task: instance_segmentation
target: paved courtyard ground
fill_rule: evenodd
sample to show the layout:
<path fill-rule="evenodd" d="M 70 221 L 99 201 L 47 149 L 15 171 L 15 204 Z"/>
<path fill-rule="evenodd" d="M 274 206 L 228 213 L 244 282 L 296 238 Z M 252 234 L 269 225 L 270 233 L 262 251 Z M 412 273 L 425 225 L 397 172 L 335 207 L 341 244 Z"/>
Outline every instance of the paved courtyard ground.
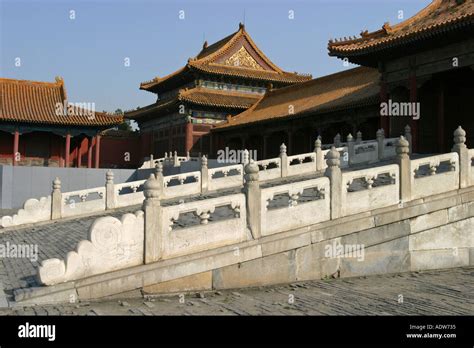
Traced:
<path fill-rule="evenodd" d="M 139 292 L 128 293 L 128 298 L 124 297 L 93 302 L 59 305 L 28 307 L 0 308 L 0 315 L 474 315 L 474 267 L 453 269 L 353 278 L 310 281 L 285 285 L 233 290 L 217 291 L 188 294 L 143 298 Z"/>

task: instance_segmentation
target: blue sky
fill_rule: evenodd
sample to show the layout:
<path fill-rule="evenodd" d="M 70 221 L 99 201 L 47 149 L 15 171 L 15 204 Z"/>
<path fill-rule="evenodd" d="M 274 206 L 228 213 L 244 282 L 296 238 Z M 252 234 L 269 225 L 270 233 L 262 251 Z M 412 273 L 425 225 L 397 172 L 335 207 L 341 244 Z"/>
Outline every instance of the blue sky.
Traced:
<path fill-rule="evenodd" d="M 340 60 L 327 55 L 327 43 L 330 38 L 357 35 L 364 29 L 377 30 L 387 21 L 393 24 L 399 22 L 399 11 L 403 11 L 404 18 L 408 18 L 428 4 L 430 0 L 244 0 L 237 1 L 197 0 L 180 1 L 162 0 L 58 0 L 50 1 L 0 0 L 0 77 L 46 81 L 54 81 L 55 76 L 62 76 L 65 80 L 68 95 L 70 102 L 95 102 L 97 110 L 113 111 L 118 108 L 125 110 L 147 105 L 155 101 L 155 95 L 138 89 L 140 82 L 149 80 L 156 76 L 164 76 L 185 65 L 188 58 L 196 55 L 202 47 L 203 38 L 211 44 L 237 30 L 239 22 L 245 20 L 246 28 L 256 43 L 273 62 L 285 70 L 309 73 L 316 77 L 346 69 Z M 21 66 L 15 66 L 16 58 L 21 58 Z M 289 19 L 289 11 L 294 11 L 294 19 Z M 128 57 L 131 65 L 127 68 L 124 63 Z M 179 18 L 180 10 L 184 11 L 184 19 Z M 75 11 L 75 19 L 70 19 L 71 11 Z"/>

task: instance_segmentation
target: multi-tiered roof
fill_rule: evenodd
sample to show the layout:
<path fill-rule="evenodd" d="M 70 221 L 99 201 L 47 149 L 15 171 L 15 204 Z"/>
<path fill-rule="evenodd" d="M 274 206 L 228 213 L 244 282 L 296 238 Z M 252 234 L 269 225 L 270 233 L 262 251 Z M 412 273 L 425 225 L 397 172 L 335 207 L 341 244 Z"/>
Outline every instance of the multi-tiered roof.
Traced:
<path fill-rule="evenodd" d="M 193 105 L 234 109 L 239 112 L 246 109 L 259 99 L 259 94 L 229 89 L 215 90 L 197 85 L 195 81 L 200 79 L 233 81 L 237 84 L 260 86 L 273 84 L 276 88 L 310 80 L 312 76 L 284 71 L 277 66 L 259 49 L 245 29 L 244 25 L 240 24 L 238 31 L 211 45 L 204 44 L 202 49 L 194 58 L 190 58 L 184 67 L 164 77 L 156 77 L 150 81 L 140 83 L 140 89 L 152 92 L 163 96 L 155 103 L 144 108 L 127 113 L 127 117 L 133 118 L 151 116 L 163 111 L 167 112 L 173 109 L 179 104 L 183 102 Z"/>
<path fill-rule="evenodd" d="M 367 65 L 376 66 L 377 62 L 376 55 L 397 53 L 402 54 L 407 54 L 407 50 L 411 48 L 416 49 L 422 43 L 427 44 L 431 42 L 436 45 L 437 40 L 448 37 L 453 40 L 457 38 L 472 37 L 474 25 L 474 0 L 435 0 L 429 5 L 412 17 L 398 24 L 392 26 L 386 22 L 381 29 L 370 33 L 366 30 L 361 32 L 360 37 L 343 38 L 329 41 L 328 47 L 330 55 L 348 59 L 352 62 Z"/>

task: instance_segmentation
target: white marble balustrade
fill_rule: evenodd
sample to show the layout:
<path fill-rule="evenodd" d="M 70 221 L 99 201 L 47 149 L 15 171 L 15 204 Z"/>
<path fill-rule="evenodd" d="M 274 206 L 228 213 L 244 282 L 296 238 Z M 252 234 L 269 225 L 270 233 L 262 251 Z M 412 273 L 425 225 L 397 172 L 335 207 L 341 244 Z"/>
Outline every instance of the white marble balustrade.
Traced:
<path fill-rule="evenodd" d="M 379 167 L 347 172 L 342 174 L 342 183 L 341 210 L 342 216 L 350 215 L 385 207 L 399 203 L 399 169 L 398 165 L 388 165 Z M 351 191 L 349 189 L 353 182 L 358 179 L 363 181 L 363 187 L 359 187 L 357 190 Z M 385 185 L 374 186 L 377 176 L 384 174 Z"/>
<path fill-rule="evenodd" d="M 397 138 L 387 138 L 383 140 L 383 158 L 388 158 L 395 157 L 396 155 L 396 150 L 395 143 L 397 140 Z"/>
<path fill-rule="evenodd" d="M 162 234 L 162 258 L 165 259 L 237 243 L 248 240 L 246 220 L 246 212 L 245 195 L 240 193 L 203 200 L 188 202 L 171 206 L 162 207 L 162 217 L 160 230 Z M 187 213 L 191 213 L 198 217 L 198 224 L 189 226 L 184 225 L 182 228 L 175 228 L 174 222 L 178 220 L 181 214 Z M 231 218 L 212 220 L 211 215 L 215 212 L 218 207 L 228 207 L 233 210 Z"/>
<path fill-rule="evenodd" d="M 329 180 L 326 176 L 320 178 L 302 181 L 284 185 L 280 185 L 262 189 L 261 194 L 261 230 L 263 236 L 277 233 L 313 224 L 330 219 L 330 201 Z M 288 205 L 272 209 L 268 209 L 268 205 L 276 196 L 282 194 L 288 195 L 289 200 Z M 299 203 L 298 201 L 301 197 L 305 189 L 313 189 L 319 192 L 320 199 Z"/>
<path fill-rule="evenodd" d="M 445 154 L 432 156 L 414 160 L 411 160 L 411 181 L 412 199 L 415 199 L 441 193 L 450 191 L 459 188 L 459 155 L 453 152 Z M 448 162 L 449 170 L 441 173 L 437 172 L 441 162 Z M 428 173 L 419 173 L 421 166 L 428 166 Z"/>
<path fill-rule="evenodd" d="M 354 164 L 363 163 L 373 163 L 378 161 L 378 143 L 375 141 L 367 141 L 369 142 L 364 142 L 360 144 L 354 144 L 354 157 L 351 162 Z"/>
<path fill-rule="evenodd" d="M 273 158 L 271 159 L 261 160 L 256 162 L 259 167 L 260 171 L 259 172 L 259 179 L 260 181 L 264 181 L 279 178 L 281 177 L 281 162 L 280 158 Z"/>
<path fill-rule="evenodd" d="M 0 227 L 3 228 L 25 224 L 30 223 L 34 223 L 42 221 L 46 221 L 51 219 L 51 195 L 46 197 L 41 197 L 40 199 L 36 199 L 32 198 L 27 200 L 24 204 L 22 209 L 19 209 L 17 213 L 10 216 L 6 216 L 0 217 Z"/>
<path fill-rule="evenodd" d="M 98 187 L 92 189 L 80 190 L 62 193 L 62 209 L 61 216 L 65 217 L 81 215 L 105 210 L 105 187 Z"/>
<path fill-rule="evenodd" d="M 345 168 L 349 167 L 349 158 L 348 147 L 346 146 L 340 146 L 342 147 L 337 147 L 336 149 L 340 154 L 340 166 L 341 168 Z M 324 158 L 326 158 L 327 153 L 331 150 L 327 149 L 322 151 L 323 157 Z M 322 168 L 325 169 L 327 168 L 327 164 L 325 160 L 324 160 L 322 164 Z"/>
<path fill-rule="evenodd" d="M 143 192 L 139 189 L 145 182 L 145 180 L 140 180 L 138 181 L 128 182 L 114 185 L 114 193 L 116 197 L 116 208 L 123 207 L 133 205 L 141 204 L 143 202 L 144 198 Z"/>
<path fill-rule="evenodd" d="M 185 173 L 174 175 L 164 177 L 164 188 L 163 192 L 164 198 L 172 198 L 182 196 L 198 194 L 201 192 L 201 172 L 197 171 L 193 172 Z M 169 185 L 172 180 L 173 180 L 179 184 L 171 186 Z M 191 182 L 185 182 L 190 179 L 194 181 Z"/>
<path fill-rule="evenodd" d="M 316 172 L 316 154 L 314 152 L 302 154 L 289 156 L 287 157 L 288 161 L 288 175 L 294 175 L 312 173 Z"/>
<path fill-rule="evenodd" d="M 242 186 L 243 182 L 243 164 L 238 164 L 222 167 L 208 169 L 209 180 L 208 181 L 208 188 L 210 191 Z"/>

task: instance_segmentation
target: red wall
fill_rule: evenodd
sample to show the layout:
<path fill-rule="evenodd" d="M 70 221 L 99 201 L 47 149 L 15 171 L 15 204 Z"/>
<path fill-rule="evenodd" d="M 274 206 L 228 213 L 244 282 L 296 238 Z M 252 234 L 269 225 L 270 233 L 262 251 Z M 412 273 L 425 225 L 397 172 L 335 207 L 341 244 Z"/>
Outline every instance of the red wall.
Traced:
<path fill-rule="evenodd" d="M 150 155 L 151 143 L 151 133 L 145 133 L 140 136 L 122 137 L 102 136 L 100 146 L 100 168 L 137 168 L 142 164 L 143 158 Z M 65 138 L 48 132 L 34 132 L 19 135 L 19 150 L 21 157 L 19 165 L 48 165 L 59 166 L 60 156 L 64 162 L 65 157 Z M 78 147 L 81 147 L 81 167 L 87 167 L 88 153 L 88 139 L 82 135 L 75 137 L 71 137 L 70 156 L 69 167 L 77 167 L 79 154 Z M 13 135 L 7 132 L 0 131 L 0 164 L 11 164 L 13 148 Z M 92 168 L 95 164 L 95 154 L 96 142 L 94 137 L 92 140 Z M 33 153 L 38 152 L 45 152 L 45 156 L 50 158 L 34 156 L 28 156 L 28 153 Z"/>
<path fill-rule="evenodd" d="M 108 137 L 104 136 L 101 138 L 100 149 L 100 168 L 137 168 L 142 162 L 140 138 L 136 137 L 124 138 L 120 137 Z"/>

